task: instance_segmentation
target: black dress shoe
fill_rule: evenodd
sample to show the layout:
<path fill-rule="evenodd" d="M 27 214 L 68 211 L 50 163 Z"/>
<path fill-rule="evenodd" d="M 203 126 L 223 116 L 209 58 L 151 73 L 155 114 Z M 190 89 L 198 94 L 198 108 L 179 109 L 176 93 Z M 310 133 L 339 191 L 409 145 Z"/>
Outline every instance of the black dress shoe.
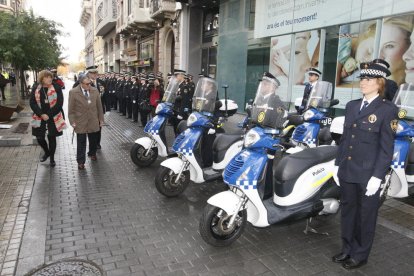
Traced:
<path fill-rule="evenodd" d="M 54 160 L 50 160 L 50 165 L 51 167 L 55 167 L 56 166 L 56 162 Z"/>
<path fill-rule="evenodd" d="M 101 145 L 97 145 L 96 147 L 97 149 L 101 149 L 102 148 Z"/>
<path fill-rule="evenodd" d="M 49 154 L 45 154 L 40 158 L 40 162 L 44 162 L 45 161 L 49 158 Z"/>
<path fill-rule="evenodd" d="M 364 260 L 358 261 L 352 258 L 347 259 L 342 265 L 344 268 L 349 270 L 358 268 L 366 264 L 367 262 L 367 260 Z"/>
<path fill-rule="evenodd" d="M 350 257 L 350 256 L 344 253 L 340 253 L 336 255 L 335 255 L 332 257 L 332 261 L 336 263 L 343 263 L 349 259 Z"/>

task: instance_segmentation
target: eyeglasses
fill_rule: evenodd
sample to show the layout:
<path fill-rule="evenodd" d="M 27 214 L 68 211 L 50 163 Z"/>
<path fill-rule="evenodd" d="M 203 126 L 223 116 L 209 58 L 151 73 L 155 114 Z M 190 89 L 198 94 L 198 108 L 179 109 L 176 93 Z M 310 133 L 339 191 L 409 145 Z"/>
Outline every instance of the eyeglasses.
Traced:
<path fill-rule="evenodd" d="M 84 85 L 89 85 L 87 86 L 91 85 L 91 82 L 87 82 L 89 83 L 81 83 Z"/>
<path fill-rule="evenodd" d="M 309 73 L 309 76 L 317 76 L 317 74 L 311 73 Z"/>

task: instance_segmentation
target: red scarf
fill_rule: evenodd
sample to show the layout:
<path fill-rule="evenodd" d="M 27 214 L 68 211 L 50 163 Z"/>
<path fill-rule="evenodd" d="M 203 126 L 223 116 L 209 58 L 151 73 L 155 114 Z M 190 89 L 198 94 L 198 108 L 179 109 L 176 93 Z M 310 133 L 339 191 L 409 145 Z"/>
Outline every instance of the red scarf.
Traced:
<path fill-rule="evenodd" d="M 53 120 L 55 124 L 57 131 L 60 132 L 67 127 L 61 111 L 58 114 L 53 117 Z M 51 108 L 55 106 L 57 102 L 57 94 L 52 84 L 51 87 L 50 85 L 46 94 L 48 100 Z M 41 126 L 41 124 L 42 118 L 38 116 L 35 114 L 33 114 L 31 124 L 33 128 L 36 128 Z M 35 99 L 37 104 L 41 109 L 41 104 L 40 89 L 43 87 L 40 85 L 38 85 L 35 91 Z"/>

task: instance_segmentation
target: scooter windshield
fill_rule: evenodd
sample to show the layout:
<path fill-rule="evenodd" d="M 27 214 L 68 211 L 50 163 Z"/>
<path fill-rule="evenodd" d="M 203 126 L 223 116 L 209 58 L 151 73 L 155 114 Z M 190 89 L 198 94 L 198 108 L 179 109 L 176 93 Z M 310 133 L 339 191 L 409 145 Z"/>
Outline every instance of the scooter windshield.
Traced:
<path fill-rule="evenodd" d="M 214 113 L 215 109 L 215 105 L 217 97 L 217 83 L 213 78 L 203 77 L 198 81 L 195 92 L 193 98 L 192 107 L 193 111 L 204 112 Z"/>
<path fill-rule="evenodd" d="M 179 83 L 175 76 L 172 76 L 169 81 L 168 84 L 168 85 L 163 96 L 162 102 L 165 102 L 174 103 L 176 98 L 178 89 L 179 87 Z"/>
<path fill-rule="evenodd" d="M 283 128 L 283 123 L 286 121 L 287 113 L 286 109 L 283 103 L 277 94 L 277 90 L 279 86 L 276 80 L 268 77 L 263 77 L 262 81 L 261 81 L 257 90 L 255 100 L 253 104 L 252 113 L 252 122 L 261 126 L 266 127 L 280 129 L 278 128 Z"/>
<path fill-rule="evenodd" d="M 410 83 L 406 83 L 400 85 L 399 89 L 396 94 L 393 101 L 394 103 L 399 109 L 398 117 L 401 119 L 414 120 L 414 84 Z"/>
<path fill-rule="evenodd" d="M 329 108 L 331 103 L 332 93 L 332 85 L 330 82 L 322 81 L 318 81 L 316 85 L 315 89 L 313 89 L 306 106 L 306 109 L 310 107 L 319 108 Z"/>

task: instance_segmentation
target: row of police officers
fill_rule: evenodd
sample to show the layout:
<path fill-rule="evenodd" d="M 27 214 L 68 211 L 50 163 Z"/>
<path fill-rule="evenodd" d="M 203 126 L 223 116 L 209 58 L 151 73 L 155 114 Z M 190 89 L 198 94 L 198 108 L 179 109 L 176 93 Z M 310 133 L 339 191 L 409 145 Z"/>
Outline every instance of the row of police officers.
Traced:
<path fill-rule="evenodd" d="M 167 88 L 169 79 L 174 74 L 180 84 L 177 94 L 180 96 L 175 105 L 176 116 L 170 120 L 174 128 L 175 134 L 179 122 L 186 119 L 191 112 L 192 98 L 195 90 L 195 86 L 192 75 L 188 74 L 183 70 L 175 70 L 174 73 L 168 73 L 167 78 L 167 83 L 164 84 L 163 73 L 137 73 L 139 74 L 106 72 L 105 74 L 98 74 L 96 80 L 95 84 L 101 95 L 102 105 L 104 109 L 104 113 L 114 110 L 134 122 L 138 122 L 138 117 L 140 117 L 140 121 L 143 127 L 147 124 L 148 116 L 154 116 L 157 104 L 161 101 L 165 90 Z M 92 72 L 96 72 L 96 66 L 92 66 L 87 68 L 88 75 Z"/>

